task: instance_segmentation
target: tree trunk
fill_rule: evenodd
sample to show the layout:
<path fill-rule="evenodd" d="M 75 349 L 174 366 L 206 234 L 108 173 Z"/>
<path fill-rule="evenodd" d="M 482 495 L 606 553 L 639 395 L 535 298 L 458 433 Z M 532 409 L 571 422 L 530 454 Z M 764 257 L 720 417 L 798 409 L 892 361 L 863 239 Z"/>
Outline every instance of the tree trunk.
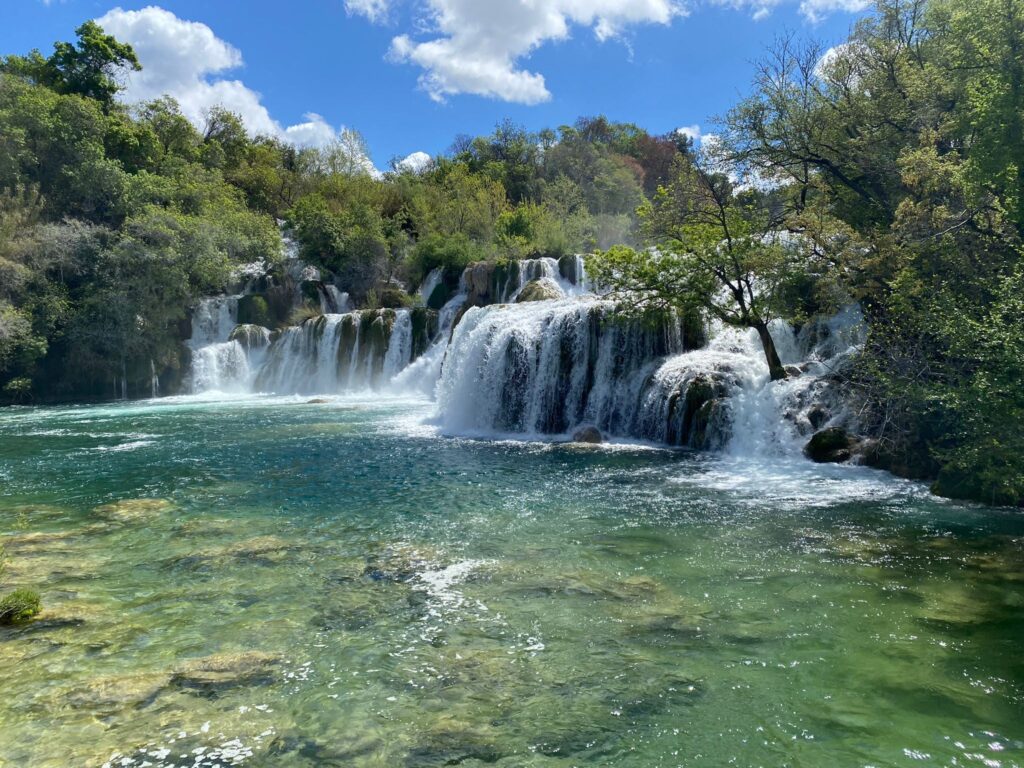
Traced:
<path fill-rule="evenodd" d="M 787 379 L 788 375 L 779 357 L 774 341 L 771 336 L 769 329 L 766 323 L 761 322 L 754 324 L 760 338 L 769 368 L 771 381 Z"/>

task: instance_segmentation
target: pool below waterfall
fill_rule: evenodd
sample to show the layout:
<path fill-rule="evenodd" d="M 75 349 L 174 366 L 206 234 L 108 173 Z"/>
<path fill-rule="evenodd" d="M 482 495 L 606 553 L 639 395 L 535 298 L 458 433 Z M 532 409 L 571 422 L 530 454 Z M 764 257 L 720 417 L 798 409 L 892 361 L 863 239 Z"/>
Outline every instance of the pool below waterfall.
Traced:
<path fill-rule="evenodd" d="M 630 766 L 985 766 L 1024 766 L 1024 519 L 1019 513 L 937 500 L 922 486 L 866 469 L 622 443 L 598 446 L 446 436 L 434 423 L 434 404 L 418 398 L 201 396 L 95 406 L 10 409 L 0 412 L 0 533 L 8 563 L 3 585 L 39 588 L 46 610 L 27 628 L 0 628 L 0 766 L 380 766 Z"/>

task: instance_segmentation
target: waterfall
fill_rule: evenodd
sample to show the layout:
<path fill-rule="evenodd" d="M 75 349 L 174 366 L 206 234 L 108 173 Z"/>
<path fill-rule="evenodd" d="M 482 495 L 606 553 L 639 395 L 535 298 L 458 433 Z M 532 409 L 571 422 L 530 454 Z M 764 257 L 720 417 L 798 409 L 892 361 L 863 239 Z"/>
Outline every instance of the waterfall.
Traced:
<path fill-rule="evenodd" d="M 239 296 L 218 296 L 200 299 L 192 312 L 191 325 L 192 330 L 188 345 L 192 353 L 190 385 L 192 392 L 217 391 L 240 391 L 249 377 L 249 366 L 246 352 L 239 342 L 230 339 L 236 323 Z"/>
<path fill-rule="evenodd" d="M 406 309 L 396 310 L 394 321 L 383 362 L 383 376 L 385 381 L 389 381 L 401 371 L 411 360 L 413 347 L 413 333 L 411 313 Z"/>
<path fill-rule="evenodd" d="M 866 326 L 856 305 L 796 329 L 776 320 L 769 329 L 790 378 L 772 383 L 757 332 L 715 324 L 708 328 L 667 314 L 656 321 L 625 318 L 612 302 L 590 294 L 582 256 L 530 259 L 505 265 L 475 264 L 463 272 L 458 293 L 437 312 L 423 308 L 331 312 L 281 331 L 235 324 L 238 297 L 212 297 L 198 302 L 192 317 L 192 389 L 307 394 L 379 391 L 432 395 L 437 403 L 437 424 L 451 434 L 564 435 L 583 425 L 594 425 L 608 436 L 723 451 L 736 456 L 798 455 L 810 433 L 824 426 L 849 423 L 834 375 L 863 344 Z M 557 286 L 562 299 L 512 303 L 533 279 Z M 428 298 L 442 278 L 441 270 L 432 270 L 419 290 L 421 298 Z M 332 286 L 322 286 L 332 305 L 344 304 L 345 295 Z"/>
<path fill-rule="evenodd" d="M 394 391 L 415 393 L 433 396 L 441 374 L 442 364 L 448 349 L 451 332 L 459 313 L 463 308 L 467 297 L 465 279 L 462 279 L 459 293 L 448 301 L 438 313 L 438 330 L 431 344 L 426 351 L 391 380 L 390 387 Z"/>
<path fill-rule="evenodd" d="M 637 407 L 643 383 L 660 357 L 683 351 L 683 335 L 678 321 L 672 320 L 654 325 L 615 319 L 613 303 L 591 298 L 469 308 L 454 330 L 437 389 L 438 409 L 444 429 L 456 432 L 503 432 L 537 434 L 560 434 L 582 423 L 591 423 L 613 434 L 630 434 L 637 417 Z"/>
<path fill-rule="evenodd" d="M 829 397 L 829 377 L 863 341 L 863 323 L 855 307 L 831 319 L 807 326 L 797 335 L 787 324 L 776 321 L 769 326 L 784 363 L 800 366 L 789 379 L 772 383 L 759 338 L 754 330 L 714 326 L 707 345 L 684 344 L 682 328 L 675 319 L 652 325 L 616 318 L 612 303 L 585 296 L 575 299 L 470 308 L 455 328 L 437 387 L 438 419 L 444 429 L 452 433 L 564 434 L 583 424 L 594 425 L 609 435 L 705 449 L 721 449 L 737 455 L 796 454 L 812 430 L 812 410 L 822 411 L 824 421 L 841 418 L 835 397 Z"/>
<path fill-rule="evenodd" d="M 325 284 L 320 284 L 319 288 L 321 312 L 325 314 L 345 314 L 351 312 L 354 308 L 349 295 L 347 292 L 343 292 L 334 285 L 329 283 Z"/>
<path fill-rule="evenodd" d="M 381 389 L 409 364 L 413 356 L 413 322 L 410 310 L 385 310 L 358 311 L 345 314 L 327 314 L 284 330 L 281 335 L 269 348 L 254 377 L 253 387 L 256 391 L 273 392 L 280 394 L 318 394 Z"/>
<path fill-rule="evenodd" d="M 417 292 L 417 296 L 421 303 L 426 305 L 434 291 L 441 282 L 443 278 L 443 268 L 437 266 L 427 274 Z"/>
<path fill-rule="evenodd" d="M 543 280 L 558 288 L 564 296 L 576 296 L 585 294 L 586 277 L 583 256 L 577 255 L 558 260 L 548 257 L 525 259 L 515 262 L 510 270 L 506 281 L 500 291 L 499 302 L 510 303 L 515 301 L 527 283 L 536 280 Z"/>
<path fill-rule="evenodd" d="M 236 323 L 239 296 L 218 296 L 200 299 L 193 311 L 191 321 L 192 331 L 189 346 L 196 349 L 212 344 L 226 342 Z"/>

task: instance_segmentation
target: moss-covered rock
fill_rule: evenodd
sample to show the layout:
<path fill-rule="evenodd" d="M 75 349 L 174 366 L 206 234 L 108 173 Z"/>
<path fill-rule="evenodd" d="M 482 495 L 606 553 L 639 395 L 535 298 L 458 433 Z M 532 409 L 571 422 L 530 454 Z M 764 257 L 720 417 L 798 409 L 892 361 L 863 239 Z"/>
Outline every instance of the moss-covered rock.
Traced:
<path fill-rule="evenodd" d="M 1000 485 L 986 482 L 984 478 L 946 466 L 939 471 L 938 477 L 931 486 L 932 493 L 946 498 L 977 501 L 994 506 L 1024 506 L 1024 498 L 1014 492 L 1012 484 Z"/>
<path fill-rule="evenodd" d="M 559 299 L 564 297 L 562 290 L 555 282 L 547 278 L 528 281 L 516 298 L 516 303 L 520 303 L 536 301 L 554 300 Z"/>
<path fill-rule="evenodd" d="M 443 281 L 437 284 L 434 289 L 426 300 L 426 307 L 433 310 L 439 310 L 445 305 L 452 295 L 451 290 Z"/>
<path fill-rule="evenodd" d="M 404 290 L 396 286 L 390 285 L 381 289 L 378 293 L 377 301 L 380 307 L 394 309 L 406 308 L 412 306 L 414 302 L 413 298 Z"/>
<path fill-rule="evenodd" d="M 724 400 L 716 398 L 703 403 L 696 412 L 693 418 L 690 436 L 688 442 L 689 446 L 695 449 L 701 450 L 713 448 L 714 443 L 714 431 L 712 427 L 718 419 L 720 414 L 724 408 Z"/>
<path fill-rule="evenodd" d="M 832 427 L 819 431 L 813 435 L 804 448 L 805 455 L 816 463 L 839 463 L 849 461 L 853 455 L 853 451 L 857 444 L 857 440 L 841 427 Z"/>
<path fill-rule="evenodd" d="M 474 306 L 484 306 L 494 301 L 492 281 L 494 276 L 495 264 L 488 262 L 476 262 L 468 266 L 464 273 L 467 295 L 467 305 Z"/>
<path fill-rule="evenodd" d="M 240 325 L 249 325 L 269 327 L 274 324 L 268 301 L 264 295 L 258 294 L 252 294 L 239 297 L 237 308 L 237 320 Z"/>
<path fill-rule="evenodd" d="M 412 330 L 412 357 L 416 358 L 423 354 L 438 331 L 438 314 L 435 310 L 423 307 L 417 307 L 412 310 L 410 315 Z"/>
<path fill-rule="evenodd" d="M 39 594 L 31 590 L 25 589 L 18 589 L 0 599 L 0 625 L 16 625 L 26 623 L 36 616 L 41 612 L 41 600 Z"/>
<path fill-rule="evenodd" d="M 246 351 L 264 348 L 270 344 L 270 339 L 271 333 L 266 327 L 250 324 L 239 324 L 231 332 L 229 336 L 229 341 L 237 341 Z"/>
<path fill-rule="evenodd" d="M 95 508 L 93 512 L 109 520 L 119 522 L 133 522 L 146 519 L 164 513 L 173 508 L 173 504 L 170 500 L 158 498 L 145 498 L 141 499 L 127 499 L 99 506 Z"/>

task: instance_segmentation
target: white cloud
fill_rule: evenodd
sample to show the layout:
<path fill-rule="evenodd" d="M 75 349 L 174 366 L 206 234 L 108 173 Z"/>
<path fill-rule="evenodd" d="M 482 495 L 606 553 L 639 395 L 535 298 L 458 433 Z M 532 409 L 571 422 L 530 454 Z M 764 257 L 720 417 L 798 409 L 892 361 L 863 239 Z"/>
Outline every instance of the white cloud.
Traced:
<path fill-rule="evenodd" d="M 544 43 L 567 39 L 574 25 L 591 29 L 598 40 L 603 41 L 619 36 L 629 27 L 641 24 L 669 24 L 673 18 L 684 13 L 680 0 L 511 0 L 500 2 L 482 2 L 478 0 L 426 0 L 430 33 L 437 37 L 423 41 L 415 41 L 408 35 L 398 35 L 392 42 L 389 57 L 394 61 L 413 63 L 425 69 L 419 83 L 433 99 L 440 101 L 451 95 L 466 93 L 526 104 L 535 104 L 551 99 L 543 76 L 520 67 L 520 61 Z M 385 12 L 387 0 L 349 0 L 348 9 L 372 18 Z M 361 9 L 365 5 L 375 6 L 368 11 Z"/>
<path fill-rule="evenodd" d="M 345 5 L 346 11 L 350 14 L 366 16 L 370 21 L 378 21 L 386 17 L 389 9 L 389 0 L 345 0 Z"/>
<path fill-rule="evenodd" d="M 872 0 L 803 0 L 800 4 L 800 11 L 811 23 L 818 23 L 833 12 L 857 13 L 865 10 L 872 4 Z"/>
<path fill-rule="evenodd" d="M 676 133 L 686 137 L 695 143 L 701 141 L 702 137 L 702 132 L 699 124 L 695 124 L 687 126 L 683 126 L 676 129 Z"/>
<path fill-rule="evenodd" d="M 163 8 L 150 6 L 141 10 L 131 11 L 115 8 L 97 20 L 107 33 L 132 45 L 143 67 L 141 72 L 128 74 L 126 88 L 120 97 L 129 102 L 153 100 L 167 93 L 178 101 L 185 116 L 197 126 L 202 126 L 207 112 L 211 107 L 222 106 L 239 115 L 250 133 L 275 136 L 299 146 L 325 146 L 340 139 L 341 132 L 330 125 L 319 114 L 307 113 L 302 123 L 285 127 L 272 117 L 262 102 L 260 94 L 245 85 L 241 80 L 223 77 L 228 72 L 243 66 L 241 51 L 219 38 L 206 24 L 181 19 Z"/>
<path fill-rule="evenodd" d="M 628 28 L 643 24 L 670 24 L 674 18 L 685 15 L 702 5 L 717 5 L 750 13 L 757 20 L 764 19 L 782 4 L 799 4 L 799 12 L 813 24 L 835 11 L 858 12 L 864 10 L 872 0 L 418 0 L 426 15 L 417 25 L 425 40 L 405 33 L 394 37 L 387 57 L 394 62 L 412 63 L 423 69 L 419 85 L 437 102 L 457 94 L 473 94 L 517 103 L 538 104 L 552 98 L 543 74 L 521 65 L 532 52 L 546 43 L 568 39 L 574 26 L 590 29 L 600 42 L 621 36 Z M 378 22 L 390 16 L 394 7 L 412 0 L 344 0 L 348 12 Z"/>
<path fill-rule="evenodd" d="M 871 4 L 872 0 L 799 0 L 799 11 L 810 23 L 818 23 L 832 13 L 837 12 L 857 13 L 867 9 Z M 775 9 L 787 2 L 787 0 L 710 0 L 713 4 L 732 8 L 738 10 L 749 11 L 755 20 L 761 20 L 768 17 Z"/>
<path fill-rule="evenodd" d="M 415 173 L 420 173 L 432 164 L 433 160 L 429 154 L 421 151 L 417 151 L 410 154 L 396 164 L 398 170 L 406 170 Z"/>

